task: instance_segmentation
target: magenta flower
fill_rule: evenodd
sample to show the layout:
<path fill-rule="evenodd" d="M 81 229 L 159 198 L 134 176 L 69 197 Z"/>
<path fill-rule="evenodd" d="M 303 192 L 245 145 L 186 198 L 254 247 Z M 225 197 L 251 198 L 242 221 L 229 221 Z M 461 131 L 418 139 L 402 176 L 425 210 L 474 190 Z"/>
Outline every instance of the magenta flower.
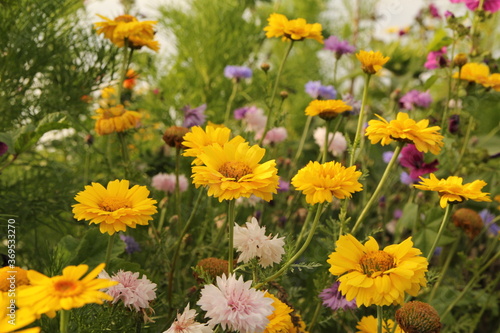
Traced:
<path fill-rule="evenodd" d="M 413 110 L 415 107 L 428 108 L 432 102 L 432 98 L 429 92 L 422 92 L 415 90 L 411 90 L 402 97 L 399 101 L 401 108 L 407 110 Z"/>
<path fill-rule="evenodd" d="M 411 144 L 408 144 L 401 150 L 401 154 L 399 159 L 399 163 L 404 167 L 408 168 L 410 172 L 409 175 L 413 180 L 419 180 L 419 177 L 424 175 L 430 173 L 434 172 L 438 170 L 436 167 L 439 163 L 437 159 L 436 159 L 430 163 L 424 163 L 424 154 L 416 149 L 415 145 Z"/>
<path fill-rule="evenodd" d="M 8 149 L 8 145 L 6 143 L 2 142 L 0 142 L 0 156 L 5 155 L 3 154 L 7 153 Z"/>
<path fill-rule="evenodd" d="M 500 0 L 484 0 L 483 7 L 484 10 L 489 12 L 494 13 L 500 10 Z M 480 0 L 450 0 L 450 2 L 455 3 L 465 3 L 468 9 L 472 10 L 476 10 L 479 6 Z"/>
<path fill-rule="evenodd" d="M 427 56 L 427 60 L 425 64 L 424 65 L 425 68 L 430 69 L 435 69 L 446 66 L 447 62 L 447 60 L 445 56 L 446 54 L 446 47 L 442 47 L 441 50 L 435 51 L 431 51 Z"/>
<path fill-rule="evenodd" d="M 353 309 L 357 307 L 355 297 L 352 301 L 347 301 L 347 300 L 338 289 L 340 283 L 337 281 L 330 287 L 323 290 L 318 296 L 323 300 L 323 305 L 330 308 L 334 311 L 336 311 L 339 309 L 347 310 L 348 309 Z"/>
<path fill-rule="evenodd" d="M 355 52 L 356 48 L 356 47 L 350 44 L 346 41 L 343 41 L 339 40 L 336 36 L 331 36 L 325 40 L 324 41 L 324 49 L 329 50 L 335 53 L 337 59 L 339 59 L 342 55 L 347 54 L 349 54 Z"/>
<path fill-rule="evenodd" d="M 249 67 L 243 66 L 226 66 L 224 70 L 224 75 L 225 77 L 230 79 L 234 79 L 237 81 L 243 78 L 251 78 L 252 76 L 252 71 Z"/>
<path fill-rule="evenodd" d="M 441 14 L 440 16 L 438 9 L 435 5 L 431 3 L 428 8 L 429 10 L 430 15 L 434 18 L 441 18 Z"/>
<path fill-rule="evenodd" d="M 190 105 L 187 105 L 181 109 L 184 111 L 184 121 L 182 126 L 185 127 L 190 128 L 194 126 L 200 126 L 204 124 L 206 119 L 206 115 L 204 113 L 207 107 L 206 103 L 201 105 L 195 108 L 191 109 Z"/>
<path fill-rule="evenodd" d="M 322 100 L 335 99 L 337 94 L 337 93 L 334 87 L 330 85 L 326 86 L 323 86 L 320 81 L 310 81 L 305 84 L 305 92 L 310 95 L 313 99 L 324 99 Z"/>

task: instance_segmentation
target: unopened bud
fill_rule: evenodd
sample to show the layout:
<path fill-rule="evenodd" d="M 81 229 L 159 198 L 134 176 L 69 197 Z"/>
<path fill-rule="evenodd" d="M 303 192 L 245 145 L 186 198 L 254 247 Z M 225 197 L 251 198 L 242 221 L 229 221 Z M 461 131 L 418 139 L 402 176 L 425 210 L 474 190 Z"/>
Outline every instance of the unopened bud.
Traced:
<path fill-rule="evenodd" d="M 270 65 L 267 63 L 262 63 L 260 67 L 263 71 L 267 73 L 267 72 L 270 68 Z"/>
<path fill-rule="evenodd" d="M 456 55 L 453 60 L 453 66 L 460 67 L 464 66 L 468 61 L 467 55 L 463 53 L 460 53 Z"/>
<path fill-rule="evenodd" d="M 286 91 L 282 91 L 281 90 L 280 95 L 283 100 L 287 98 L 288 98 L 288 92 Z"/>
<path fill-rule="evenodd" d="M 185 127 L 174 126 L 170 126 L 165 132 L 163 136 L 163 139 L 167 145 L 171 146 L 169 147 L 183 148 L 182 143 L 184 140 L 183 138 L 185 134 L 189 132 L 189 129 Z"/>

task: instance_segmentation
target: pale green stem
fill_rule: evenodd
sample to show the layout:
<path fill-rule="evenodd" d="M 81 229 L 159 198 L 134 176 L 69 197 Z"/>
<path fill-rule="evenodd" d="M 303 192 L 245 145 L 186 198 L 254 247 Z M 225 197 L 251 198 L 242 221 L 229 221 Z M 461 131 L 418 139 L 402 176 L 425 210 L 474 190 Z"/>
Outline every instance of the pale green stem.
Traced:
<path fill-rule="evenodd" d="M 224 123 L 227 127 L 228 124 L 232 106 L 235 97 L 237 93 L 238 87 L 239 85 L 237 79 L 236 80 L 233 85 L 232 91 L 227 103 L 226 108 L 226 110 L 224 119 Z"/>
<path fill-rule="evenodd" d="M 117 135 L 118 136 L 121 148 L 121 152 L 124 165 L 125 173 L 125 178 L 129 177 L 130 175 L 130 161 L 128 149 L 125 135 L 127 135 L 123 132 L 118 132 Z"/>
<path fill-rule="evenodd" d="M 302 153 L 305 142 L 312 120 L 313 117 L 312 116 L 308 116 L 305 124 L 301 138 L 298 149 L 294 158 L 294 162 L 293 165 L 296 165 Z"/>
<path fill-rule="evenodd" d="M 229 201 L 227 217 L 227 222 L 229 230 L 228 254 L 228 272 L 230 275 L 233 271 L 233 259 L 234 251 L 233 246 L 234 238 L 233 240 L 234 234 L 235 212 L 235 207 L 236 199 L 235 201 L 234 199 Z"/>
<path fill-rule="evenodd" d="M 364 120 L 365 114 L 365 110 L 366 104 L 369 85 L 371 75 L 367 74 L 364 87 L 362 99 L 362 103 L 360 108 L 360 112 L 355 136 L 352 146 L 351 150 L 351 154 L 349 166 L 351 166 L 355 164 L 357 154 L 356 153 L 356 149 L 361 139 L 360 138 L 362 135 L 362 128 Z"/>
<path fill-rule="evenodd" d="M 448 204 L 445 210 L 445 213 L 439 229 L 435 239 L 428 254 L 427 255 L 427 261 L 430 262 L 438 243 L 441 236 L 449 221 L 449 216 L 452 209 L 450 204 Z"/>
<path fill-rule="evenodd" d="M 105 263 L 106 267 L 108 266 L 111 258 L 112 251 L 117 233 L 116 232 L 112 234 L 114 235 L 109 236 L 105 259 Z"/>
<path fill-rule="evenodd" d="M 164 206 L 161 210 L 160 217 L 158 225 L 158 231 L 160 234 L 165 220 L 167 209 L 167 203 L 165 202 Z"/>
<path fill-rule="evenodd" d="M 322 307 L 322 303 L 320 302 L 318 302 L 314 313 L 312 318 L 311 321 L 307 327 L 308 331 L 310 332 L 314 332 L 313 328 L 314 328 L 315 325 L 321 311 Z"/>
<path fill-rule="evenodd" d="M 327 159 L 328 150 L 329 144 L 329 131 L 331 123 L 331 119 L 327 120 L 326 119 L 325 130 L 325 137 L 324 141 L 323 150 L 322 154 L 321 163 L 326 163 Z"/>
<path fill-rule="evenodd" d="M 455 170 L 453 173 L 453 175 L 460 166 L 461 160 L 462 160 L 468 145 L 472 129 L 473 123 L 473 119 L 470 115 L 469 118 L 469 122 L 467 126 L 466 134 L 464 138 L 463 144 L 458 158 L 456 162 L 455 163 Z"/>
<path fill-rule="evenodd" d="M 282 275 L 289 267 L 291 265 L 301 256 L 308 247 L 315 233 L 316 228 L 317 228 L 320 216 L 325 205 L 325 203 L 320 203 L 317 208 L 315 217 L 310 231 L 302 247 L 274 274 L 267 278 L 261 283 L 260 283 L 254 287 L 258 289 L 266 283 L 275 279 Z"/>
<path fill-rule="evenodd" d="M 294 42 L 292 41 L 291 41 L 285 52 L 284 56 L 280 64 L 276 78 L 276 79 L 272 92 L 269 105 L 268 110 L 267 118 L 264 130 L 258 144 L 260 146 L 262 146 L 262 142 L 264 139 L 268 131 L 271 124 L 272 124 L 273 108 L 274 101 L 276 96 L 280 78 L 287 58 L 293 46 Z"/>
<path fill-rule="evenodd" d="M 378 305 L 376 306 L 377 312 L 377 333 L 382 333 L 383 331 L 383 315 L 382 306 L 378 306 Z"/>
<path fill-rule="evenodd" d="M 124 38 L 124 58 L 122 63 L 122 67 L 120 73 L 120 77 L 117 88 L 117 92 L 118 104 L 122 104 L 121 97 L 121 95 L 123 87 L 123 82 L 124 82 L 130 61 L 129 60 L 131 57 L 132 51 L 129 51 L 129 45 L 128 38 Z"/>
<path fill-rule="evenodd" d="M 457 236 L 457 238 L 453 244 L 448 255 L 439 275 L 438 279 L 434 285 L 427 301 L 429 304 L 433 300 L 438 289 L 445 276 L 450 264 L 452 259 L 454 256 L 459 242 L 459 238 Z"/>
<path fill-rule="evenodd" d="M 68 327 L 70 315 L 70 310 L 65 310 L 61 309 L 59 313 L 60 313 L 60 333 L 68 333 Z"/>
<path fill-rule="evenodd" d="M 390 175 L 391 174 L 391 170 L 396 162 L 404 144 L 403 142 L 400 142 L 396 148 L 391 159 L 386 168 L 383 175 L 378 184 L 377 187 L 370 198 L 368 202 L 364 207 L 355 224 L 351 231 L 351 234 L 354 235 L 358 229 L 366 215 L 375 201 L 378 199 L 378 196 Z"/>
<path fill-rule="evenodd" d="M 336 60 L 334 66 L 333 80 L 333 84 L 336 85 L 337 83 L 337 77 L 338 63 L 340 59 L 341 58 L 336 58 Z"/>
<path fill-rule="evenodd" d="M 295 242 L 294 251 L 298 248 L 306 231 L 308 226 L 312 219 L 312 213 L 311 213 L 313 206 L 311 206 L 308 211 L 308 213 L 306 217 L 306 219 L 302 227 L 298 237 L 296 241 Z"/>
<path fill-rule="evenodd" d="M 474 12 L 473 24 L 472 25 L 470 34 L 471 42 L 471 47 L 470 54 L 474 56 L 476 55 L 476 48 L 478 39 L 476 38 L 475 33 L 476 35 L 477 26 L 479 22 L 479 17 L 477 13 L 479 11 L 483 10 L 484 2 L 484 0 L 480 0 L 478 6 Z"/>
<path fill-rule="evenodd" d="M 176 212 L 178 220 L 178 226 L 182 225 L 181 212 L 181 197 L 179 181 L 180 167 L 180 151 L 181 151 L 180 147 L 177 147 L 176 150 L 175 172 L 176 183 L 175 186 Z"/>
<path fill-rule="evenodd" d="M 444 136 L 445 131 L 445 127 L 448 115 L 449 105 L 452 93 L 452 80 L 453 68 L 451 67 L 448 72 L 448 88 L 446 100 L 441 125 L 441 132 Z M 453 61 L 454 57 L 455 47 L 456 42 L 455 40 L 455 36 L 453 36 L 453 39 L 451 53 L 451 58 Z M 455 100 L 455 106 L 457 103 L 456 102 Z"/>

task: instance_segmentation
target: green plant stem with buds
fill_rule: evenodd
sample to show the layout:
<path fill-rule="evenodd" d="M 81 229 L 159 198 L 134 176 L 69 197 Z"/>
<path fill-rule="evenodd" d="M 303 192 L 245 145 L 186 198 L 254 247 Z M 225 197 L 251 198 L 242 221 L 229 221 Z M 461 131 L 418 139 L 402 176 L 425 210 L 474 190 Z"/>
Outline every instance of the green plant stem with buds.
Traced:
<path fill-rule="evenodd" d="M 452 64 L 451 64 L 449 69 L 447 87 L 447 94 L 445 103 L 444 108 L 443 115 L 441 123 L 441 132 L 444 136 L 445 130 L 446 121 L 448 117 L 449 103 L 451 98 L 452 92 L 452 86 L 453 78 L 452 80 L 453 69 Z M 451 58 L 453 62 L 454 57 L 456 41 L 455 36 L 455 31 L 453 31 L 453 39 L 451 51 Z M 455 100 L 455 105 L 457 104 Z"/>
<path fill-rule="evenodd" d="M 176 181 L 175 188 L 175 198 L 176 212 L 178 224 L 179 226 L 182 225 L 181 206 L 181 197 L 179 181 L 180 169 L 180 155 L 181 149 L 180 147 L 176 147 L 176 151 L 175 170 L 175 177 Z"/>
<path fill-rule="evenodd" d="M 229 201 L 228 205 L 227 222 L 229 231 L 228 236 L 229 237 L 228 242 L 228 272 L 230 275 L 233 271 L 233 263 L 234 251 L 233 247 L 234 239 L 233 240 L 234 234 L 235 211 L 235 206 L 236 200 L 234 199 Z"/>
<path fill-rule="evenodd" d="M 392 169 L 395 164 L 400 153 L 405 143 L 400 141 L 394 152 L 391 159 L 386 168 L 384 173 L 381 178 L 375 190 L 370 198 L 368 202 L 364 207 L 355 224 L 351 231 L 352 236 L 353 234 L 354 236 L 358 229 L 372 205 L 377 200 L 378 196 L 390 175 Z"/>
<path fill-rule="evenodd" d="M 447 225 L 449 221 L 449 216 L 452 209 L 450 204 L 448 204 L 445 210 L 445 215 L 444 213 L 443 219 L 440 225 L 438 232 L 429 252 L 427 255 L 427 261 L 430 262 L 430 259 L 431 260 L 440 238 L 441 238 L 443 232 Z"/>
<path fill-rule="evenodd" d="M 349 167 L 354 165 L 357 156 L 356 149 L 361 139 L 362 133 L 362 126 L 364 121 L 366 104 L 369 85 L 370 80 L 372 75 L 367 74 L 364 87 L 362 99 L 362 104 L 361 104 L 357 127 L 355 137 L 352 145 L 350 158 Z"/>

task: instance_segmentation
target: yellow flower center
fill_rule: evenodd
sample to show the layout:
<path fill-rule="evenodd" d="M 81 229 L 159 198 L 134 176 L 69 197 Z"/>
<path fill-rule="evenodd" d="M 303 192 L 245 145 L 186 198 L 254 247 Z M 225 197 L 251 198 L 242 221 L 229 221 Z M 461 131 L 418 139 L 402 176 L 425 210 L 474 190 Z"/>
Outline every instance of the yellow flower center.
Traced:
<path fill-rule="evenodd" d="M 112 212 L 113 212 L 121 208 L 130 208 L 131 206 L 130 201 L 124 198 L 110 197 L 108 197 L 103 199 L 103 200 L 99 205 L 100 208 L 105 211 Z"/>
<path fill-rule="evenodd" d="M 124 114 L 126 111 L 122 105 L 120 105 L 115 107 L 111 107 L 108 109 L 104 109 L 103 112 L 103 116 L 106 120 L 107 119 L 115 117 L 118 117 Z"/>
<path fill-rule="evenodd" d="M 252 169 L 249 166 L 242 162 L 236 161 L 229 161 L 231 162 L 226 162 L 220 167 L 218 171 L 226 177 L 229 178 L 233 178 L 237 181 L 242 178 L 242 177 L 251 173 L 252 173 Z"/>
<path fill-rule="evenodd" d="M 60 280 L 55 282 L 53 286 L 55 291 L 56 295 L 60 297 L 69 297 L 74 296 L 80 294 L 82 290 L 82 286 L 80 281 L 76 280 L 68 280 L 62 279 Z"/>
<path fill-rule="evenodd" d="M 360 264 L 364 273 L 368 276 L 371 276 L 373 273 L 386 271 L 395 267 L 395 262 L 394 257 L 390 254 L 383 251 L 376 251 L 370 252 L 365 254 L 360 260 Z"/>
<path fill-rule="evenodd" d="M 131 15 L 121 15 L 117 17 L 116 17 L 114 21 L 117 22 L 123 22 L 127 23 L 132 22 L 135 20 L 135 17 Z"/>

